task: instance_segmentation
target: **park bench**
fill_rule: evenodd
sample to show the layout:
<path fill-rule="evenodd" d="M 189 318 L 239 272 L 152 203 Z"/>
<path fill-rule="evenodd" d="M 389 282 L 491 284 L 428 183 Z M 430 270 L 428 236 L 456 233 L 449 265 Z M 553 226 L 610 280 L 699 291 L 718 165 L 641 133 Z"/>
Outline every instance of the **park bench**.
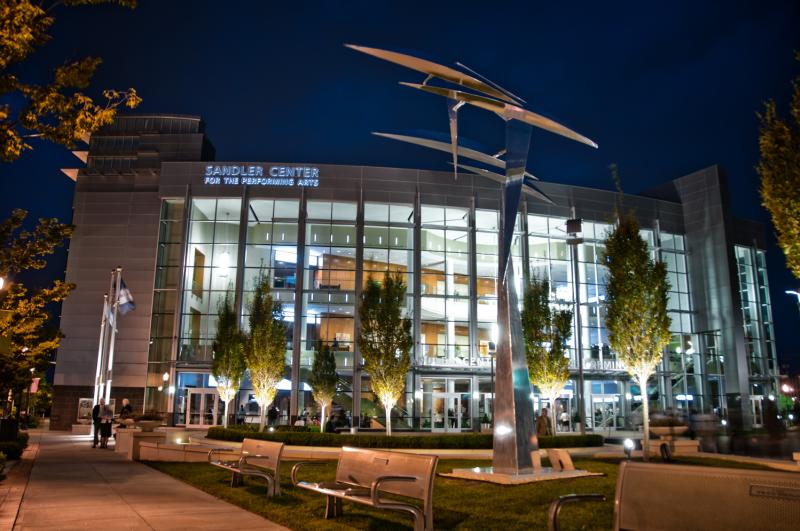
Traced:
<path fill-rule="evenodd" d="M 414 531 L 428 531 L 433 529 L 432 490 L 438 457 L 425 455 L 396 452 L 343 447 L 340 452 L 334 482 L 312 483 L 298 480 L 297 475 L 301 467 L 310 464 L 320 464 L 322 461 L 306 461 L 295 464 L 291 473 L 293 485 L 328 496 L 327 500 L 325 518 L 334 518 L 342 515 L 342 499 L 380 509 L 410 513 L 414 518 Z M 389 494 L 422 501 L 422 507 L 396 499 L 385 499 L 384 494 Z"/>
<path fill-rule="evenodd" d="M 269 497 L 280 494 L 280 462 L 284 444 L 280 443 L 244 438 L 239 458 L 234 460 L 227 460 L 218 454 L 231 454 L 231 448 L 218 448 L 210 450 L 208 454 L 208 462 L 212 465 L 232 472 L 231 486 L 235 487 L 241 485 L 244 476 L 254 476 L 264 478 L 267 483 L 267 496 Z"/>
<path fill-rule="evenodd" d="M 793 472 L 768 471 L 654 463 L 627 462 L 621 464 L 616 489 L 614 504 L 614 529 L 631 531 L 651 529 L 668 530 L 759 530 L 796 529 L 800 518 L 800 474 Z M 567 503 L 589 500 L 600 501 L 606 498 L 598 494 L 561 496 L 551 503 L 548 516 L 548 530 L 559 530 L 558 518 L 561 507 Z"/>

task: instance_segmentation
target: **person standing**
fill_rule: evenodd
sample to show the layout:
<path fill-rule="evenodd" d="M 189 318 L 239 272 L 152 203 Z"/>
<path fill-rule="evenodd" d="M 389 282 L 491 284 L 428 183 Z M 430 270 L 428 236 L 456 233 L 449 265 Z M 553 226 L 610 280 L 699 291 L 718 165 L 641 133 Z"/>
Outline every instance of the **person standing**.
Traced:
<path fill-rule="evenodd" d="M 96 448 L 98 444 L 99 433 L 100 429 L 100 413 L 101 409 L 105 404 L 105 400 L 101 398 L 98 404 L 94 405 L 92 411 L 93 433 L 93 441 L 92 448 Z"/>
<path fill-rule="evenodd" d="M 122 403 L 122 407 L 120 411 L 120 418 L 123 419 L 133 416 L 133 409 L 129 402 L 128 398 L 123 398 Z"/>
<path fill-rule="evenodd" d="M 552 435 L 552 428 L 549 421 L 548 412 L 547 408 L 542 408 L 540 416 L 536 420 L 536 432 L 539 437 Z"/>
<path fill-rule="evenodd" d="M 99 410 L 100 428 L 100 448 L 108 448 L 107 444 L 108 440 L 111 436 L 113 419 L 114 414 L 111 408 L 103 403 Z"/>

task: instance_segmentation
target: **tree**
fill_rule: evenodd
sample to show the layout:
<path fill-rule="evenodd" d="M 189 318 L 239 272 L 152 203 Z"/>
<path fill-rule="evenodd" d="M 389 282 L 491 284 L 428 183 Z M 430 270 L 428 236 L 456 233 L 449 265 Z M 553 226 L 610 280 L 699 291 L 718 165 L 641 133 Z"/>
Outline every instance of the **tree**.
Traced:
<path fill-rule="evenodd" d="M 787 265 L 796 278 L 800 277 L 800 75 L 793 82 L 793 94 L 790 106 L 791 120 L 785 120 L 778 115 L 775 102 L 771 100 L 765 103 L 764 114 L 757 114 L 760 121 L 759 143 L 760 160 L 757 166 L 757 171 L 761 178 L 761 190 L 762 203 L 770 212 L 777 234 L 778 242 L 786 257 Z M 800 52 L 796 57 L 800 61 Z"/>
<path fill-rule="evenodd" d="M 237 316 L 233 309 L 228 294 L 218 308 L 218 318 L 216 335 L 213 344 L 213 357 L 211 367 L 211 372 L 217 383 L 217 390 L 220 398 L 224 404 L 224 416 L 223 423 L 226 428 L 228 424 L 228 410 L 230 401 L 234 398 L 240 387 L 246 368 L 244 353 L 245 336 L 239 329 Z"/>
<path fill-rule="evenodd" d="M 56 281 L 51 286 L 30 290 L 15 276 L 26 271 L 45 268 L 47 259 L 72 233 L 74 227 L 60 223 L 55 219 L 41 219 L 32 231 L 22 228 L 28 212 L 17 209 L 12 212 L 11 216 L 0 224 L 0 275 L 5 281 L 6 291 L 0 295 L 0 392 L 6 397 L 10 391 L 14 396 L 30 385 L 33 376 L 46 370 L 63 337 L 61 332 L 50 324 L 50 308 L 52 304 L 63 301 L 74 288 L 74 284 Z"/>
<path fill-rule="evenodd" d="M 663 350 L 670 340 L 670 319 L 667 313 L 667 303 L 669 284 L 664 262 L 652 262 L 646 242 L 640 236 L 638 220 L 631 213 L 620 216 L 614 229 L 606 238 L 604 259 L 609 271 L 606 283 L 606 325 L 611 346 L 626 369 L 640 387 L 643 407 L 644 457 L 646 461 L 649 438 L 649 399 L 647 391 L 647 383 L 661 361 Z"/>
<path fill-rule="evenodd" d="M 314 360 L 311 372 L 308 381 L 313 393 L 314 398 L 321 405 L 320 427 L 321 431 L 325 432 L 326 412 L 327 406 L 332 403 L 336 393 L 338 380 L 338 376 L 336 370 L 336 362 L 334 353 L 328 344 L 324 344 L 320 341 Z"/>
<path fill-rule="evenodd" d="M 372 388 L 384 407 L 386 414 L 386 434 L 391 436 L 391 410 L 401 397 L 405 383 L 405 378 L 411 364 L 409 353 L 413 344 L 410 320 L 402 316 L 402 309 L 406 295 L 406 286 L 400 272 L 386 274 L 381 284 L 370 276 L 363 291 L 361 303 L 359 308 L 360 330 L 358 337 L 358 345 L 364 360 L 365 369 L 370 375 Z"/>
<path fill-rule="evenodd" d="M 571 335 L 572 310 L 553 310 L 549 303 L 550 287 L 548 281 L 535 278 L 528 283 L 524 295 L 521 319 L 526 347 L 530 382 L 536 385 L 551 405 L 551 415 L 552 431 L 555 435 L 555 403 L 569 379 L 569 358 L 566 354 L 565 344 Z"/>
<path fill-rule="evenodd" d="M 266 423 L 266 410 L 277 394 L 278 386 L 284 375 L 285 370 L 286 328 L 283 321 L 283 313 L 281 304 L 273 301 L 270 292 L 269 278 L 262 275 L 258 279 L 250 312 L 249 322 L 250 330 L 247 335 L 245 349 L 245 361 L 248 369 L 256 400 L 260 408 L 259 430 L 263 430 Z"/>
<path fill-rule="evenodd" d="M 26 59 L 30 54 L 50 41 L 49 31 L 55 20 L 52 15 L 56 7 L 106 3 L 114 3 L 133 9 L 137 0 L 58 0 L 38 2 L 27 0 L 7 0 L 0 3 L 0 98 L 14 103 L 0 104 L 0 159 L 8 162 L 16 160 L 26 150 L 32 149 L 26 139 L 38 137 L 72 148 L 77 141 L 113 120 L 118 107 L 136 108 L 141 101 L 133 87 L 124 91 L 103 90 L 103 103 L 98 103 L 80 91 L 88 87 L 96 69 L 103 62 L 100 58 L 90 57 L 67 63 L 55 68 L 52 81 L 44 85 L 23 83 L 15 74 L 9 73 L 10 68 Z"/>

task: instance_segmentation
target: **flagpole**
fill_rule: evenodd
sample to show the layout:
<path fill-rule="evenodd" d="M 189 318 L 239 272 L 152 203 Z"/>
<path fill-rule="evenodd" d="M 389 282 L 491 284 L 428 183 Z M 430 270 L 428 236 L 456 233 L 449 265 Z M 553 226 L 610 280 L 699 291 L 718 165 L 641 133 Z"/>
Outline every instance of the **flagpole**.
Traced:
<path fill-rule="evenodd" d="M 122 269 L 120 265 L 113 271 L 116 275 L 115 279 L 114 294 L 112 306 L 113 310 L 112 317 L 113 322 L 111 328 L 111 333 L 108 354 L 108 359 L 106 371 L 107 377 L 106 381 L 105 394 L 106 403 L 110 403 L 110 397 L 113 374 L 113 365 L 118 316 Z"/>
<path fill-rule="evenodd" d="M 93 405 L 97 405 L 100 394 L 102 394 L 101 383 L 101 378 L 103 375 L 103 365 L 105 349 L 106 329 L 108 310 L 108 293 L 105 293 L 100 329 L 100 335 L 98 347 L 96 374 L 94 389 Z"/>

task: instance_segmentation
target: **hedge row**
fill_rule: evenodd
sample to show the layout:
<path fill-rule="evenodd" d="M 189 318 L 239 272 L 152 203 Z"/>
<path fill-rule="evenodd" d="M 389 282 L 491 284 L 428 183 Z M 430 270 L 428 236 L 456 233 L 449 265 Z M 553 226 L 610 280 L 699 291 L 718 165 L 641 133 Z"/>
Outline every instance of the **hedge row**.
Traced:
<path fill-rule="evenodd" d="M 383 435 L 294 432 L 257 432 L 232 428 L 213 427 L 208 430 L 208 438 L 212 439 L 241 442 L 245 437 L 284 443 L 290 445 L 336 447 L 347 446 L 367 448 L 408 448 L 431 449 L 491 449 L 493 441 L 492 434 L 476 433 L 432 435 L 397 435 L 390 437 Z M 595 447 L 603 445 L 603 436 L 593 434 L 591 435 L 569 435 L 553 437 L 539 437 L 539 448 Z"/>
<path fill-rule="evenodd" d="M 24 432 L 19 432 L 16 441 L 0 441 L 0 453 L 4 454 L 8 460 L 17 460 L 21 458 L 22 453 L 28 444 L 28 434 Z"/>

